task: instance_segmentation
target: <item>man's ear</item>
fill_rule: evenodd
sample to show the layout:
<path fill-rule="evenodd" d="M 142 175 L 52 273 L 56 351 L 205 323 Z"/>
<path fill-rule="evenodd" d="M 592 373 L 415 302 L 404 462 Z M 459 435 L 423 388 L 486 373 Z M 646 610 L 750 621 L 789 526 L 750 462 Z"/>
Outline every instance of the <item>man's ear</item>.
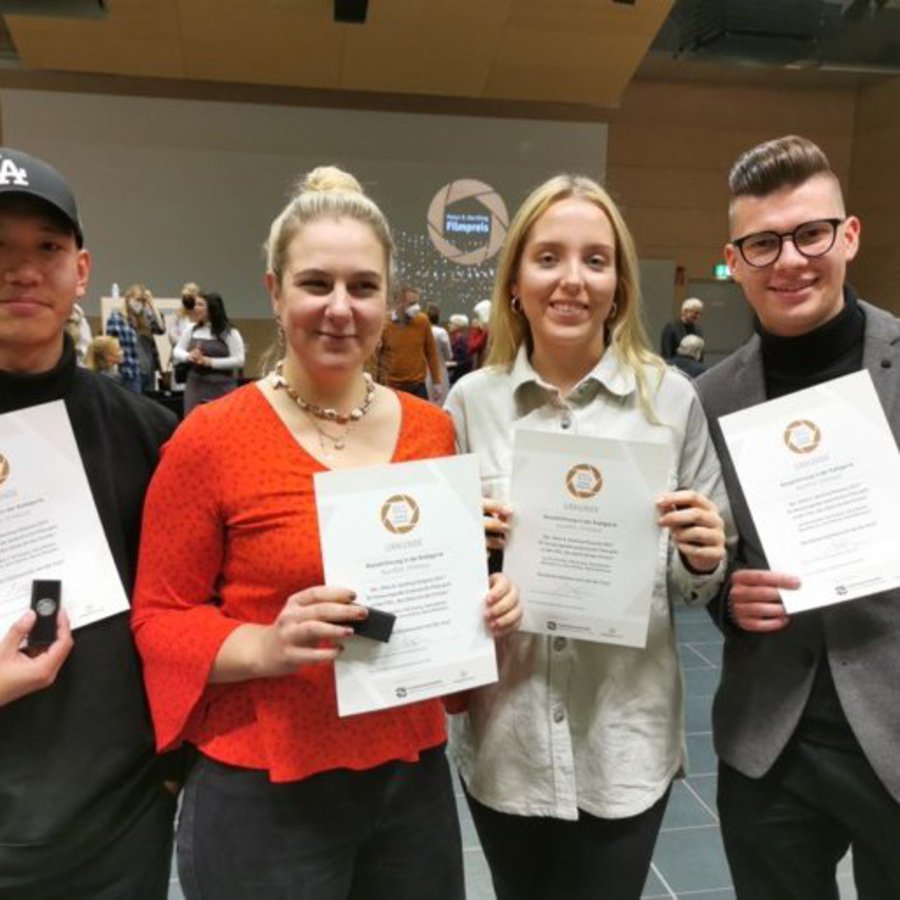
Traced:
<path fill-rule="evenodd" d="M 724 247 L 724 251 L 725 259 L 729 269 L 732 279 L 736 282 L 740 283 L 741 279 L 738 270 L 738 252 L 732 243 L 728 242 Z"/>
<path fill-rule="evenodd" d="M 845 259 L 848 262 L 854 259 L 859 250 L 861 231 L 861 221 L 855 216 L 848 216 L 843 225 L 841 238 L 843 241 L 845 249 Z"/>
<path fill-rule="evenodd" d="M 77 270 L 76 293 L 76 298 L 80 299 L 84 297 L 86 293 L 88 284 L 91 264 L 91 258 L 88 251 L 83 249 L 78 251 L 78 255 L 76 263 Z"/>

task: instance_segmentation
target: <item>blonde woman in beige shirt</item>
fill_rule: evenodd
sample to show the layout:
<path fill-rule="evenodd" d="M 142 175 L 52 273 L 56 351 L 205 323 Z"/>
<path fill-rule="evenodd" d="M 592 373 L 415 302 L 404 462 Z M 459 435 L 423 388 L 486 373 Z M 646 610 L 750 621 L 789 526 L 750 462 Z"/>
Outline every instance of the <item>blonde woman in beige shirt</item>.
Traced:
<path fill-rule="evenodd" d="M 667 492 L 658 498 L 659 544 L 656 554 L 633 564 L 655 567 L 654 587 L 646 647 L 641 649 L 524 633 L 513 634 L 499 646 L 500 682 L 473 692 L 466 711 L 452 721 L 452 746 L 500 900 L 593 898 L 635 900 L 641 895 L 672 780 L 684 764 L 682 691 L 671 612 L 675 599 L 704 604 L 717 590 L 724 575 L 726 497 L 717 460 L 698 399 L 687 377 L 669 369 L 648 349 L 641 322 L 636 253 L 628 229 L 611 199 L 597 184 L 583 177 L 557 176 L 535 190 L 514 218 L 498 265 L 490 327 L 492 345 L 486 367 L 460 380 L 445 404 L 454 419 L 460 451 L 479 455 L 488 529 L 498 534 L 494 548 L 502 549 L 504 532 L 515 528 L 515 497 L 509 496 L 513 433 L 518 427 L 669 444 L 674 450 Z"/>

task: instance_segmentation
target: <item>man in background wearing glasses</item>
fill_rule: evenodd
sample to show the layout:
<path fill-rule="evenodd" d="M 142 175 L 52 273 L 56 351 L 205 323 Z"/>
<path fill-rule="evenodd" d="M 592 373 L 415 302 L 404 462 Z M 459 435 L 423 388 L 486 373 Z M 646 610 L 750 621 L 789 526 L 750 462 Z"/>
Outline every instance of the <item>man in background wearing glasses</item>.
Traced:
<path fill-rule="evenodd" d="M 697 382 L 722 463 L 741 540 L 729 582 L 714 611 L 725 636 L 722 680 L 713 709 L 714 740 L 720 759 L 718 802 L 725 846 L 739 900 L 830 900 L 838 897 L 835 873 L 837 863 L 851 846 L 859 900 L 900 899 L 900 590 L 787 616 L 779 594 L 799 584 L 791 574 L 770 571 L 718 425 L 717 417 L 866 368 L 870 373 L 894 433 L 900 442 L 900 321 L 859 299 L 845 279 L 847 265 L 859 250 L 860 222 L 846 213 L 840 186 L 823 151 L 804 137 L 788 136 L 757 146 L 740 156 L 730 174 L 728 265 L 755 314 L 755 336 Z"/>

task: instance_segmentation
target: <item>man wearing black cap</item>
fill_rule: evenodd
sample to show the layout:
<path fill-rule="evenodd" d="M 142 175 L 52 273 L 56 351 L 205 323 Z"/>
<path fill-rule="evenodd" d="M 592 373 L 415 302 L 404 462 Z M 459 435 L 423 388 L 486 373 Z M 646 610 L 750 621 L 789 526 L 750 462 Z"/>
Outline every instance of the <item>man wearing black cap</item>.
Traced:
<path fill-rule="evenodd" d="M 131 640 L 127 612 L 71 631 L 62 612 L 56 641 L 44 652 L 31 656 L 19 648 L 34 625 L 34 613 L 27 612 L 0 641 L 0 897 L 81 900 L 161 900 L 167 895 L 175 799 L 165 788 L 146 707 L 139 664 Z M 81 458 L 110 549 L 127 593 L 133 586 L 143 496 L 160 448 L 176 423 L 167 411 L 76 365 L 75 351 L 64 327 L 76 300 L 85 294 L 90 266 L 74 196 L 62 176 L 45 162 L 18 151 L 0 147 L 0 414 L 62 399 L 72 425 Z"/>

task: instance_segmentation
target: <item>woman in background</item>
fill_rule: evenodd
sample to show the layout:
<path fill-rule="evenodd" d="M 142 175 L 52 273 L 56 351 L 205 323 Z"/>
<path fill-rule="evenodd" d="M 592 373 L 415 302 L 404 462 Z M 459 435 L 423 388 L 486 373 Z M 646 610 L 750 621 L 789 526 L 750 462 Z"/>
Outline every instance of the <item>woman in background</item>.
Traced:
<path fill-rule="evenodd" d="M 200 755 L 186 784 L 178 835 L 180 882 L 187 898 L 294 900 L 461 900 L 464 894 L 460 837 L 445 751 L 445 718 L 440 700 L 428 700 L 342 718 L 337 715 L 333 662 L 365 614 L 350 586 L 324 585 L 313 484 L 314 473 L 450 455 L 454 451 L 453 424 L 434 405 L 374 383 L 364 370 L 380 339 L 391 289 L 393 244 L 385 217 L 352 176 L 331 167 L 312 171 L 270 229 L 266 280 L 282 339 L 282 357 L 272 374 L 194 411 L 169 442 L 147 496 L 133 622 L 160 750 L 190 742 Z M 494 636 L 503 637 L 519 623 L 517 596 L 503 576 L 494 576 L 487 599 L 473 596 Z"/>
<path fill-rule="evenodd" d="M 189 364 L 184 395 L 184 414 L 186 415 L 198 405 L 218 398 L 234 390 L 237 385 L 238 374 L 245 361 L 245 345 L 239 332 L 228 320 L 221 295 L 214 292 L 201 292 L 196 295 L 192 316 L 193 324 L 185 329 L 173 351 L 173 357 L 176 364 Z"/>
<path fill-rule="evenodd" d="M 472 367 L 471 357 L 468 348 L 468 338 L 469 320 L 465 314 L 454 314 L 449 317 L 447 329 L 450 339 L 454 365 L 450 372 L 450 383 L 453 384 L 471 371 Z"/>
<path fill-rule="evenodd" d="M 176 311 L 166 316 L 166 332 L 174 355 L 174 350 L 184 332 L 190 329 L 194 322 L 194 311 L 197 297 L 200 292 L 199 286 L 194 282 L 188 282 L 183 285 L 181 292 L 181 305 Z M 176 362 L 173 355 L 170 360 L 171 380 L 170 384 L 172 391 L 183 392 L 190 367 L 190 363 L 180 363 Z"/>
<path fill-rule="evenodd" d="M 125 292 L 121 309 L 114 310 L 107 319 L 105 332 L 118 340 L 124 357 L 120 366 L 120 374 L 123 384 L 129 389 L 137 393 L 153 390 L 155 373 L 159 370 L 159 355 L 155 344 L 154 335 L 163 333 L 165 329 L 163 318 L 156 308 L 151 291 L 141 284 L 133 284 Z"/>
<path fill-rule="evenodd" d="M 93 338 L 88 346 L 85 359 L 85 366 L 89 369 L 121 384 L 119 368 L 123 358 L 122 352 L 117 339 L 108 335 L 103 335 Z"/>
<path fill-rule="evenodd" d="M 725 542 L 722 516 L 727 499 L 704 415 L 692 386 L 649 351 L 641 324 L 637 261 L 632 239 L 616 206 L 597 184 L 583 177 L 557 176 L 533 191 L 512 221 L 497 269 L 490 326 L 491 348 L 486 367 L 457 382 L 445 404 L 455 423 L 459 450 L 478 454 L 493 546 L 502 549 L 504 532 L 515 527 L 515 499 L 509 493 L 515 428 L 666 444 L 673 449 L 667 491 L 657 499 L 658 546 L 632 564 L 655 567 L 647 642 L 644 649 L 518 632 L 499 645 L 500 682 L 471 692 L 467 713 L 454 718 L 451 742 L 499 900 L 554 900 L 565 897 L 639 900 L 673 779 L 684 764 L 682 694 L 672 617 L 673 601 L 704 603 L 717 591 L 724 574 Z"/>

